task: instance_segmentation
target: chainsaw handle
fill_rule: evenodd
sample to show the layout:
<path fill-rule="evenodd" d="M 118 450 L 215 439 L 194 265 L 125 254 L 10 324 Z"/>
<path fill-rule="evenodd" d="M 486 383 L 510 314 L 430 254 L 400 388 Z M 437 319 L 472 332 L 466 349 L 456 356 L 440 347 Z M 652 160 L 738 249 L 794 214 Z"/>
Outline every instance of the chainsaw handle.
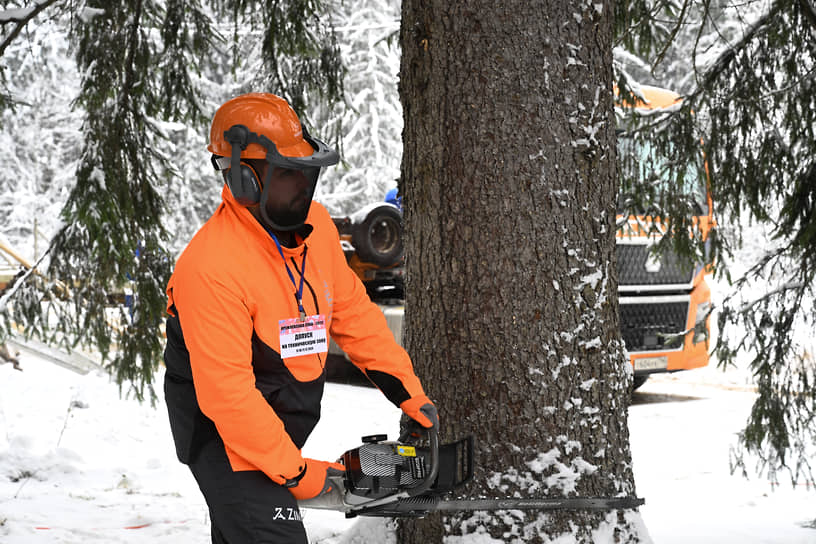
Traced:
<path fill-rule="evenodd" d="M 439 442 L 438 431 L 436 427 L 428 428 L 429 448 L 429 462 L 430 466 L 426 476 L 421 484 L 408 490 L 407 493 L 409 497 L 414 497 L 422 494 L 429 490 L 435 482 L 438 475 L 440 462 L 439 449 Z"/>
<path fill-rule="evenodd" d="M 419 485 L 400 493 L 365 502 L 355 506 L 346 512 L 346 517 L 352 517 L 358 515 L 365 515 L 375 511 L 391 512 L 388 507 L 396 507 L 401 501 L 410 500 L 430 501 L 435 503 L 438 499 L 434 497 L 420 497 L 433 486 L 438 475 L 440 462 L 439 449 L 439 439 L 436 427 L 428 429 L 429 447 L 428 457 L 430 466 L 425 478 Z M 383 505 L 388 505 L 383 509 Z"/>

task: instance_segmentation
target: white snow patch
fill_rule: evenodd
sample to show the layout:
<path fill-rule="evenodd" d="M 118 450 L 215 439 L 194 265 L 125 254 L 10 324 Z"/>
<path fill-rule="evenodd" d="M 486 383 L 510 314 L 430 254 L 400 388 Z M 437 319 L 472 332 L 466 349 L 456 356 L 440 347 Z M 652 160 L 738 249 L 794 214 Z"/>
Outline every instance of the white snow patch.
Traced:
<path fill-rule="evenodd" d="M 593 378 L 590 379 L 585 381 L 580 384 L 580 388 L 586 391 L 587 391 L 592 388 L 592 387 L 597 381 L 597 379 Z"/>
<path fill-rule="evenodd" d="M 97 17 L 101 16 L 105 14 L 105 10 L 101 9 L 88 7 L 86 5 L 79 13 L 79 17 L 84 23 L 88 23 Z"/>
<path fill-rule="evenodd" d="M 579 345 L 587 349 L 598 349 L 602 347 L 602 343 L 600 337 L 596 337 L 591 340 L 580 342 Z"/>

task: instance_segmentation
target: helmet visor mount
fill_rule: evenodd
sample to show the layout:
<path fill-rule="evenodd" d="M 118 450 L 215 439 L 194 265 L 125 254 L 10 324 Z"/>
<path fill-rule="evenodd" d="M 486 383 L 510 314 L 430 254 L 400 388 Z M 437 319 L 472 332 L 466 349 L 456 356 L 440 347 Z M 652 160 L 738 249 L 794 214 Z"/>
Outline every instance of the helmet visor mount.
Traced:
<path fill-rule="evenodd" d="M 337 152 L 330 148 L 325 143 L 310 136 L 304 127 L 301 127 L 303 138 L 314 150 L 311 155 L 304 157 L 288 157 L 280 154 L 275 143 L 265 136 L 252 132 L 246 126 L 238 124 L 224 132 L 224 138 L 233 148 L 227 164 L 227 157 L 216 157 L 213 161 L 217 169 L 230 169 L 229 175 L 233 177 L 234 183 L 238 183 L 241 175 L 241 153 L 250 144 L 259 144 L 267 150 L 265 160 L 268 164 L 259 203 L 261 216 L 271 229 L 282 231 L 293 231 L 301 227 L 306 220 L 321 168 L 335 164 L 340 160 Z M 273 174 L 276 168 L 299 171 L 306 177 L 308 184 L 306 202 L 294 207 L 281 206 L 275 207 L 271 206 L 269 200 L 269 190 Z"/>

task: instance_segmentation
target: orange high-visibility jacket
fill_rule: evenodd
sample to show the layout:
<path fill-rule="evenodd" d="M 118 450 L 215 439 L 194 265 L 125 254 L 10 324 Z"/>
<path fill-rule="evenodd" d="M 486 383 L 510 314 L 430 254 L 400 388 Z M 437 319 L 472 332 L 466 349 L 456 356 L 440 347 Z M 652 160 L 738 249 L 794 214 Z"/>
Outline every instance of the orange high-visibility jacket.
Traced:
<path fill-rule="evenodd" d="M 192 462 L 198 446 L 217 433 L 223 440 L 233 470 L 261 470 L 279 484 L 298 475 L 304 466 L 300 450 L 319 419 L 327 353 L 280 358 L 279 321 L 299 316 L 294 287 L 273 239 L 247 210 L 235 202 L 226 186 L 222 192 L 222 204 L 194 237 L 179 258 L 167 288 L 168 300 L 165 393 L 177 454 L 182 463 Z M 299 283 L 303 250 L 307 246 L 303 302 L 307 315 L 325 314 L 329 334 L 395 405 L 424 393 L 407 354 L 396 342 L 379 308 L 369 300 L 362 282 L 347 265 L 333 221 L 323 206 L 313 202 L 306 223 L 298 235 L 298 248 L 282 248 L 291 272 Z"/>

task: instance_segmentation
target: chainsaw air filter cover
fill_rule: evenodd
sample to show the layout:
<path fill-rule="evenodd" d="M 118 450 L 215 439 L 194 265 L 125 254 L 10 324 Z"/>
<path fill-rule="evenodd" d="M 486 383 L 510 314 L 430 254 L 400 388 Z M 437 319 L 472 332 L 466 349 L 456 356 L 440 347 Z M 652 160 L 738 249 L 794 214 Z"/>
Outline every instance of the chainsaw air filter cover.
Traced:
<path fill-rule="evenodd" d="M 345 482 L 346 492 L 367 499 L 377 499 L 416 487 L 423 483 L 430 469 L 429 449 L 393 442 L 386 442 L 384 436 L 380 436 L 363 437 L 364 444 L 357 448 L 347 451 L 342 458 L 342 462 L 345 466 Z M 472 475 L 472 440 L 466 439 L 452 444 L 440 446 L 440 461 L 439 474 L 431 491 L 441 494 L 469 480 Z"/>
<path fill-rule="evenodd" d="M 426 475 L 426 463 L 425 456 L 428 452 L 418 448 L 410 447 L 391 442 L 367 443 L 344 454 L 342 463 L 345 465 L 346 491 L 370 499 L 374 499 L 393 494 L 403 489 L 408 489 L 422 483 Z"/>

